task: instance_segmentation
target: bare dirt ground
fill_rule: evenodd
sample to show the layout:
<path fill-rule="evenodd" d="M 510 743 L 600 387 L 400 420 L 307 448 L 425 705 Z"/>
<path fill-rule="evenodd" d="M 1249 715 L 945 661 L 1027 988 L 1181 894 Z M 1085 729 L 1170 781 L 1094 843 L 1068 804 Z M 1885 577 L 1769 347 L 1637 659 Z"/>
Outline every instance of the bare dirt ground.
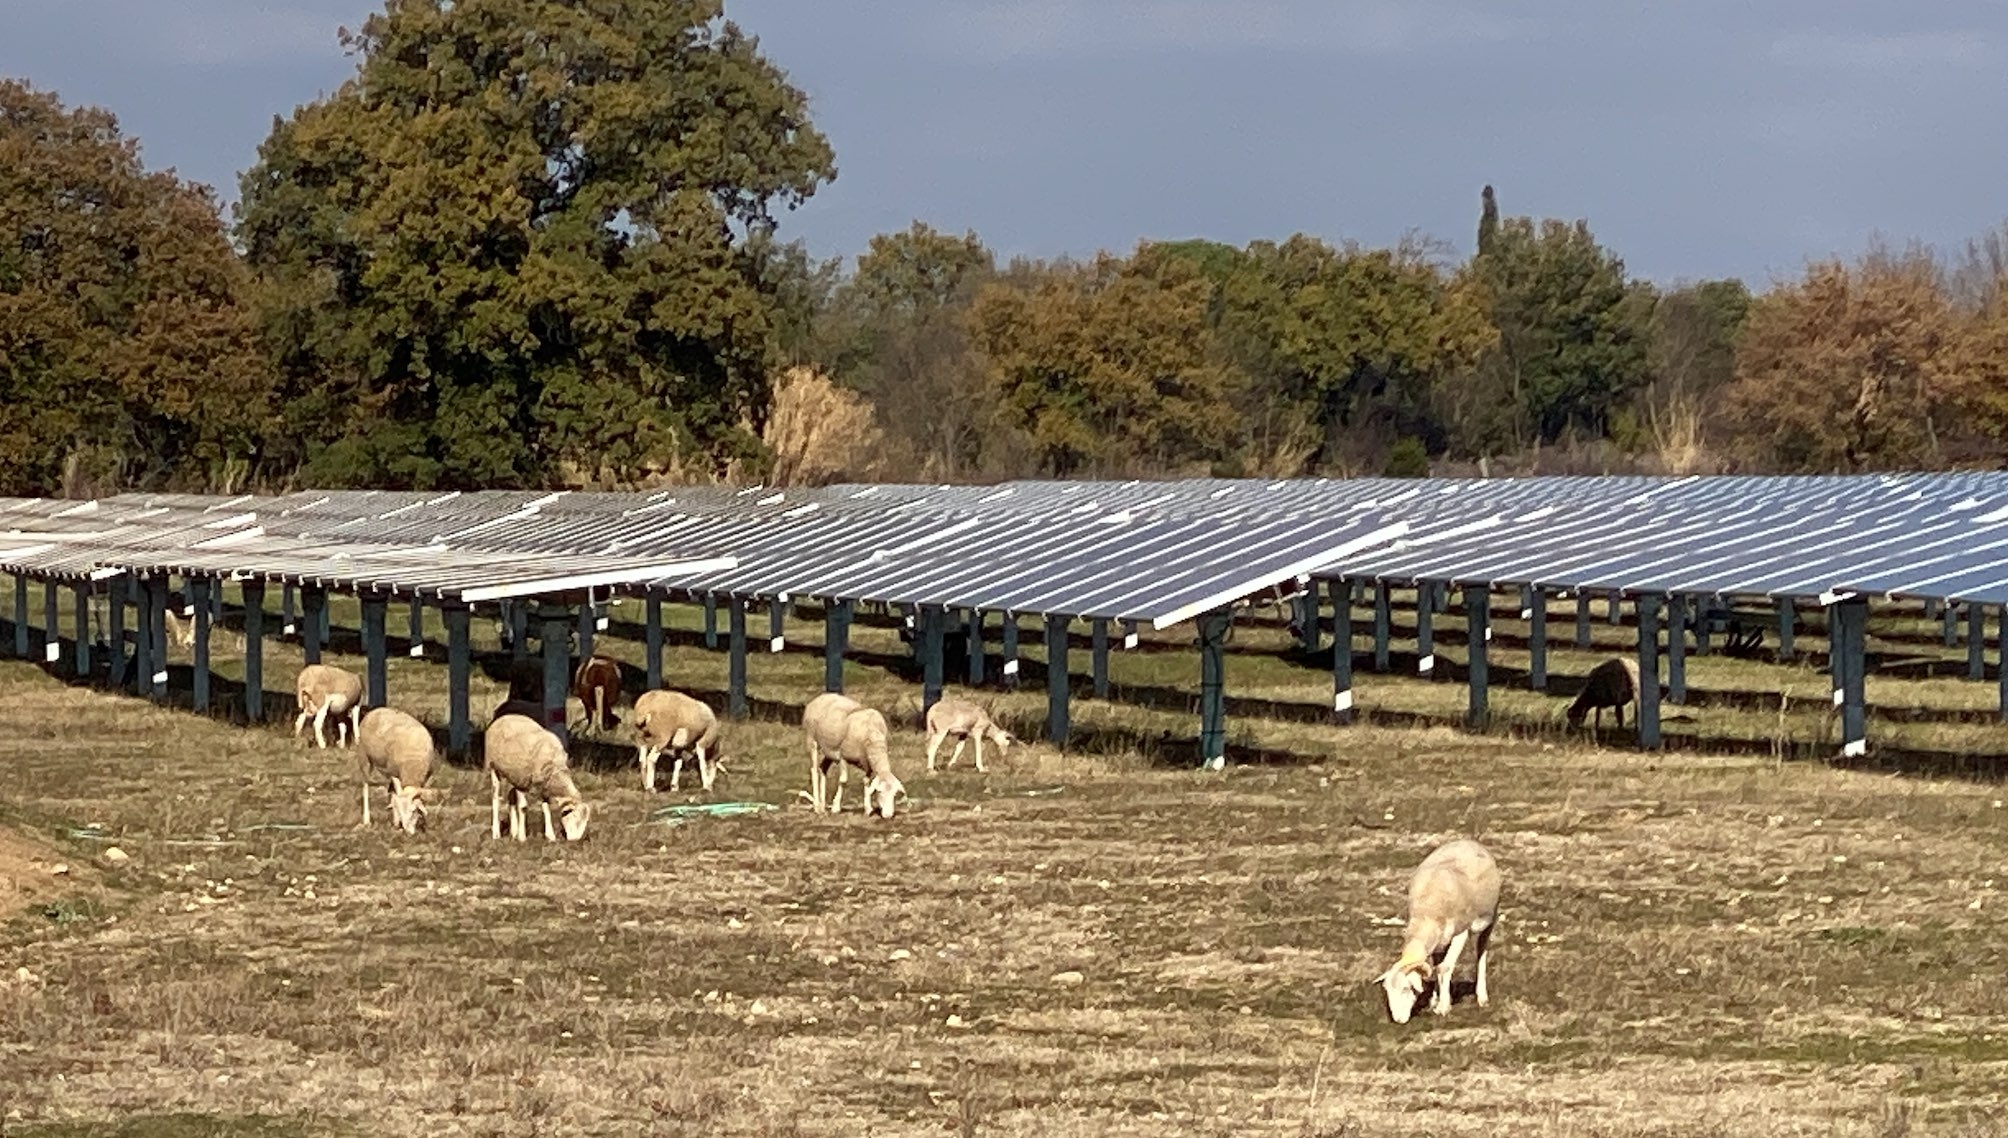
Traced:
<path fill-rule="evenodd" d="M 577 750 L 594 831 L 578 846 L 490 841 L 486 778 L 450 768 L 433 828 L 415 839 L 362 830 L 352 755 L 294 741 L 289 724 L 248 728 L 66 683 L 20 662 L 0 665 L 0 836 L 3 880 L 23 875 L 37 892 L 0 924 L 0 1132 L 13 1136 L 697 1134 L 750 1135 L 1810 1135 L 1995 1134 L 2008 1100 L 2008 986 L 2003 986 L 2008 820 L 1998 783 L 1835 769 L 1816 761 L 1590 747 L 1529 726 L 1520 737 L 1472 735 L 1418 720 L 1462 706 L 1462 688 L 1363 677 L 1402 705 L 1345 730 L 1293 715 L 1237 717 L 1236 747 L 1273 759 L 1210 774 L 1172 766 L 1192 705 L 1076 702 L 1077 750 L 1023 744 L 979 776 L 969 762 L 929 777 L 910 728 L 894 749 L 913 801 L 890 823 L 844 815 L 812 816 L 795 796 L 808 780 L 793 714 L 821 683 L 810 625 L 796 650 L 752 659 L 755 719 L 728 728 L 734 763 L 715 794 L 645 795 L 624 733 Z M 1434 844 L 1457 835 L 1485 840 L 1507 875 L 1489 1008 L 1476 1008 L 1465 982 L 1450 1016 L 1388 1024 L 1372 979 L 1396 955 L 1407 872 Z M 1282 646 L 1249 631 L 1228 664 L 1231 694 L 1245 701 L 1328 702 L 1328 678 L 1253 652 Z M 917 702 L 889 631 L 860 628 L 851 690 L 909 723 Z M 1114 661 L 1118 696 L 1194 686 L 1197 662 L 1178 634 Z M 444 668 L 394 660 L 392 702 L 441 722 Z M 687 623 L 671 650 L 671 681 L 705 693 L 723 687 L 724 656 L 690 646 Z M 771 802 L 764 813 L 667 823 L 659 808 L 708 800 Z M 1798 671 L 1722 661 L 1718 674 L 1769 700 Z M 996 699 L 1013 728 L 1031 731 L 1042 703 L 1035 690 Z M 1968 716 L 1958 746 L 1999 749 L 2008 732 Z M 1564 701 L 1501 693 L 1538 724 Z M 299 662 L 280 651 L 266 666 L 277 689 Z M 1596 657 L 1560 652 L 1555 670 L 1580 675 Z M 485 678 L 475 700 L 477 723 L 502 693 Z M 125 866 L 95 867 L 109 843 L 133 855 Z"/>

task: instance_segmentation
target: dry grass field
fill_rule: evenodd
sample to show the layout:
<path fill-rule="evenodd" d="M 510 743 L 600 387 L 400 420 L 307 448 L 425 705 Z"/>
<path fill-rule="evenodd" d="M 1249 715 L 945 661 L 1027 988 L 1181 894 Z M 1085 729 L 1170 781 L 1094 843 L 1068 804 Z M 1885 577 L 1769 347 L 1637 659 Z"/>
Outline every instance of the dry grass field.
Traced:
<path fill-rule="evenodd" d="M 1329 672 L 1289 657 L 1275 627 L 1243 625 L 1229 649 L 1232 766 L 1222 774 L 1190 770 L 1198 666 L 1188 627 L 1114 656 L 1115 701 L 1075 700 L 1076 748 L 1021 744 L 990 770 L 924 774 L 913 670 L 889 627 L 858 627 L 849 689 L 905 725 L 894 752 L 912 799 L 894 821 L 811 815 L 796 714 L 821 683 L 820 623 L 792 624 L 790 650 L 751 659 L 753 719 L 728 727 L 729 769 L 715 794 L 644 795 L 624 729 L 575 751 L 596 817 L 583 844 L 490 841 L 486 779 L 466 766 L 445 772 L 449 797 L 417 839 L 361 829 L 353 756 L 300 743 L 288 722 L 250 728 L 73 684 L 20 661 L 0 664 L 0 1129 L 8 1138 L 341 1135 L 1773 1135 L 1999 1134 L 2008 1101 L 2008 811 L 1991 773 L 2008 731 L 1994 723 L 1995 686 L 1926 676 L 1958 666 L 1923 621 L 1879 622 L 1870 727 L 1880 761 L 1852 771 L 1826 763 L 1833 731 L 1822 672 L 1707 656 L 1691 663 L 1696 700 L 1666 724 L 1675 749 L 1657 755 L 1563 737 L 1559 698 L 1509 686 L 1524 658 L 1524 626 L 1498 622 L 1493 734 L 1460 732 L 1461 685 L 1360 674 L 1363 724 L 1328 726 Z M 1488 842 L 1507 877 L 1489 1009 L 1475 1007 L 1465 982 L 1450 1016 L 1390 1025 L 1371 979 L 1397 954 L 1406 873 L 1435 843 L 1460 834 Z M 670 682 L 717 696 L 726 659 L 697 645 L 692 611 L 675 608 Z M 393 656 L 392 702 L 443 723 L 445 670 Z M 994 699 L 1012 729 L 1036 735 L 1044 692 L 1029 624 L 1027 691 Z M 268 701 L 284 710 L 298 648 L 267 650 Z M 710 800 L 775 806 L 731 817 L 665 817 L 664 807 Z M 1556 691 L 1570 692 L 1596 656 L 1555 652 Z M 474 696 L 477 725 L 501 696 L 499 655 Z M 1454 671 L 1460 621 L 1438 620 Z M 1600 646 L 1627 642 L 1598 612 Z"/>

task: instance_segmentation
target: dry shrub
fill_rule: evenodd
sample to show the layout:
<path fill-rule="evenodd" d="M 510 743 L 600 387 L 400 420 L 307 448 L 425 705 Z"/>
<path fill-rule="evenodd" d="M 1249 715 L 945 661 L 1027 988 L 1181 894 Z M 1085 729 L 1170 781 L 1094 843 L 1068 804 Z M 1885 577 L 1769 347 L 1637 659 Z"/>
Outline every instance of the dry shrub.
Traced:
<path fill-rule="evenodd" d="M 845 480 L 868 480 L 880 476 L 886 443 L 871 406 L 860 394 L 838 387 L 829 378 L 806 367 L 795 367 L 786 372 L 775 386 L 763 440 L 772 454 L 773 466 L 768 484 L 785 487 L 822 485 Z"/>

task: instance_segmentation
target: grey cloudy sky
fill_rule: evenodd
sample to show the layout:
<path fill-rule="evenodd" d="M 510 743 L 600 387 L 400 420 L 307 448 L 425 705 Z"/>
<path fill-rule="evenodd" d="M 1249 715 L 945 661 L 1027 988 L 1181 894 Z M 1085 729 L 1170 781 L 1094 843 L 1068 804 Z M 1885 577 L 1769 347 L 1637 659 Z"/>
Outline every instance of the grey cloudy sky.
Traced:
<path fill-rule="evenodd" d="M 822 256 L 855 254 L 870 236 L 921 219 L 944 229 L 974 229 L 999 252 L 1039 255 L 1130 249 L 1140 238 L 1208 237 L 1235 243 L 1298 232 L 1384 244 L 1415 228 L 1469 249 L 1482 184 L 1495 184 L 1505 213 L 1587 219 L 1636 273 L 1662 280 L 1739 274 L 1758 284 L 1819 256 L 1860 251 L 1875 233 L 1952 247 L 2008 218 L 2008 152 L 1980 129 L 2008 109 L 2008 7 L 1992 0 L 1663 0 L 872 0 L 727 0 L 727 10 L 812 97 L 813 116 L 836 145 L 841 176 L 784 225 Z M 215 185 L 227 200 L 276 114 L 334 88 L 352 70 L 335 37 L 377 5 L 368 0 L 0 0 L 0 72 L 117 112 L 151 163 Z"/>

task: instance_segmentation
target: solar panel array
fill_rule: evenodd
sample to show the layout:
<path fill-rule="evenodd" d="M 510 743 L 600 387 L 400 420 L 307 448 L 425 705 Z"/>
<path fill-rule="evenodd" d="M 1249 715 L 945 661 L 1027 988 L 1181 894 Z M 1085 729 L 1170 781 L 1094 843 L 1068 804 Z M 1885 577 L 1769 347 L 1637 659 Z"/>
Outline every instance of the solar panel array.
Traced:
<path fill-rule="evenodd" d="M 2008 473 L 1812 477 L 1228 480 L 1016 482 L 993 486 L 843 485 L 804 490 L 702 487 L 631 493 L 308 491 L 276 496 L 124 495 L 92 503 L 0 498 L 0 568 L 40 577 L 124 570 L 234 575 L 472 599 L 564 583 L 762 598 L 800 596 L 1139 620 L 1165 627 L 1240 598 L 1313 576 L 1627 592 L 1818 597 L 1848 592 L 2008 604 Z"/>

